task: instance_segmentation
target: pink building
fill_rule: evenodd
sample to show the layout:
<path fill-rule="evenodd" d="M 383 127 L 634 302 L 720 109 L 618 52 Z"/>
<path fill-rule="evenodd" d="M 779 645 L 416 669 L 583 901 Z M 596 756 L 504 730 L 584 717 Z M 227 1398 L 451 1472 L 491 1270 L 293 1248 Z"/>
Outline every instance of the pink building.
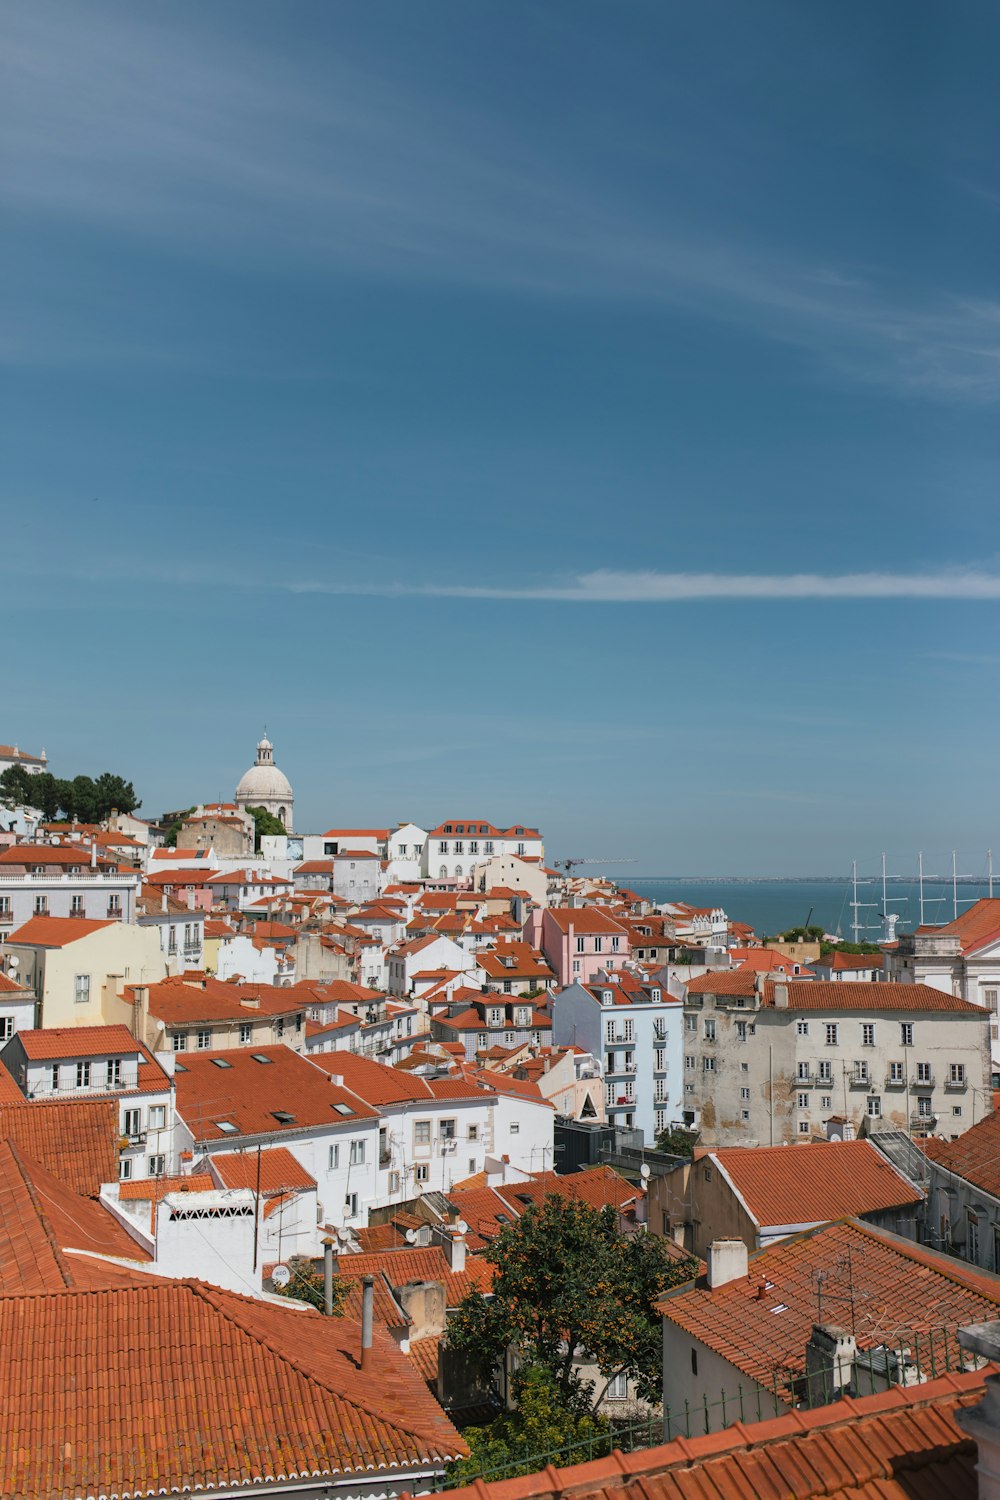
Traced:
<path fill-rule="evenodd" d="M 153 889 L 158 895 L 170 897 L 193 911 L 211 911 L 215 897 L 213 889 L 209 883 L 212 871 L 177 868 L 169 870 L 154 870 L 145 877 L 145 885 Z"/>
<path fill-rule="evenodd" d="M 631 954 L 628 930 L 604 910 L 593 908 L 551 908 L 543 911 L 541 927 L 541 947 L 547 961 L 556 974 L 559 988 L 575 982 L 590 984 L 599 972 L 619 967 Z"/>

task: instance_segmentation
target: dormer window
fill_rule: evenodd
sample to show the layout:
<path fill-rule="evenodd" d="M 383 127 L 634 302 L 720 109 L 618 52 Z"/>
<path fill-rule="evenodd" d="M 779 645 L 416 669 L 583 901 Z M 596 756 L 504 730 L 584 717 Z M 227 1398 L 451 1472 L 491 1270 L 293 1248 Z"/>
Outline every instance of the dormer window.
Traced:
<path fill-rule="evenodd" d="M 613 990 L 607 989 L 602 992 L 602 999 L 604 1004 L 609 1005 L 613 1003 Z"/>
<path fill-rule="evenodd" d="M 488 1009 L 488 1024 L 491 1026 L 502 1026 L 504 1022 L 504 1008 L 495 1006 Z"/>

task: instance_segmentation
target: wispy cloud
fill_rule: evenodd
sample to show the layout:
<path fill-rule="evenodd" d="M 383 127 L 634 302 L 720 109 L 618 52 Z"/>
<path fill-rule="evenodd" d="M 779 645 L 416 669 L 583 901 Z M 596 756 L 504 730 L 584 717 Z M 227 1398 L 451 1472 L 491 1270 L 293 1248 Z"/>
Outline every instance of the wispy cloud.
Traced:
<path fill-rule="evenodd" d="M 934 600 L 1000 600 L 1000 576 L 963 568 L 934 573 L 768 574 L 673 573 L 600 570 L 580 575 L 570 581 L 529 586 L 449 585 L 415 585 L 391 582 L 295 582 L 284 586 L 294 593 L 497 600 L 531 600 L 577 603 L 678 603 L 713 600 L 751 600 L 766 601 L 915 599 Z"/>
<path fill-rule="evenodd" d="M 891 271 L 810 263 L 733 230 L 732 224 L 662 213 L 615 181 L 588 178 L 578 159 L 540 153 L 511 120 L 499 121 L 422 90 L 418 79 L 391 78 L 330 47 L 313 70 L 249 50 L 237 35 L 214 35 L 210 17 L 200 29 L 170 24 L 170 11 L 122 8 L 103 20 L 78 6 L 37 0 L 10 11 L 5 46 L 5 194 L 21 213 L 113 232 L 175 255 L 272 268 L 283 259 L 329 273 L 348 268 L 370 275 L 481 286 L 546 297 L 631 300 L 693 312 L 802 349 L 839 378 L 913 394 L 976 403 L 1000 401 L 1000 322 L 997 303 L 939 292 L 900 294 Z M 10 358 L 38 359 L 38 340 L 25 332 Z"/>

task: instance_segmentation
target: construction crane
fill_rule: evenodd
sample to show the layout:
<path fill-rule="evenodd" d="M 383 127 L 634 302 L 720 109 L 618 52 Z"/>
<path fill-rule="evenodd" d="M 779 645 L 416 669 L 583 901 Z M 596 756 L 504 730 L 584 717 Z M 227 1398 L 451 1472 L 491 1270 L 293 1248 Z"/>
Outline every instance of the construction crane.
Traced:
<path fill-rule="evenodd" d="M 615 865 L 639 862 L 634 858 L 609 858 L 605 859 L 585 858 L 568 858 L 560 861 L 554 861 L 554 868 L 563 870 L 567 876 L 571 874 L 572 870 L 578 866 L 585 865 Z"/>

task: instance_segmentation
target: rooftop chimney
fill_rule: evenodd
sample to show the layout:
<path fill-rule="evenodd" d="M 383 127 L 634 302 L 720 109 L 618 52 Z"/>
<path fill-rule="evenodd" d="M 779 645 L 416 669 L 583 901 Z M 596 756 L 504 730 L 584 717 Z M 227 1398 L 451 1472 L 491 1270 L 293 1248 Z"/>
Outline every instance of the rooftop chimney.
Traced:
<path fill-rule="evenodd" d="M 707 1263 L 707 1279 L 709 1288 L 713 1290 L 738 1279 L 747 1277 L 749 1264 L 748 1250 L 744 1240 L 737 1238 L 714 1239 L 709 1248 Z"/>
<path fill-rule="evenodd" d="M 362 1371 L 369 1369 L 372 1362 L 374 1283 L 374 1277 L 370 1274 L 363 1277 L 361 1340 L 361 1367 Z"/>
<path fill-rule="evenodd" d="M 851 1386 L 857 1349 L 855 1336 L 844 1328 L 834 1325 L 814 1325 L 806 1347 L 806 1371 L 808 1387 L 808 1403 L 810 1407 L 825 1405 L 838 1399 Z"/>
<path fill-rule="evenodd" d="M 787 1009 L 789 1005 L 788 985 L 784 982 L 776 982 L 773 991 L 773 999 L 775 1008 Z"/>

